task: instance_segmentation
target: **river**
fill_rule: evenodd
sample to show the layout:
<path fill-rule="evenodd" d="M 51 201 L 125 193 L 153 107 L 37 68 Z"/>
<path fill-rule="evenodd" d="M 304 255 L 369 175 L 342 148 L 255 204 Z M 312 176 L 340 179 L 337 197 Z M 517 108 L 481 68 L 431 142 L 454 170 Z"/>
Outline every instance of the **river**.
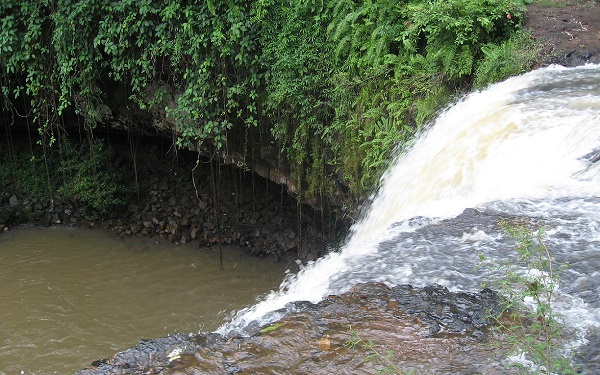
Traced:
<path fill-rule="evenodd" d="M 158 242 L 154 239 L 129 237 L 122 239 L 110 232 L 62 227 L 17 229 L 0 234 L 0 374 L 69 374 L 89 365 L 92 361 L 110 356 L 135 344 L 141 339 L 165 336 L 175 332 L 211 331 L 230 319 L 233 312 L 255 301 L 279 285 L 284 277 L 285 265 L 243 254 L 240 249 L 224 247 L 223 271 L 220 267 L 218 248 L 198 248 L 194 244 L 178 245 Z"/>
<path fill-rule="evenodd" d="M 411 149 L 398 155 L 381 181 L 381 188 L 374 193 L 361 218 L 352 228 L 346 243 L 333 253 L 287 278 L 277 292 L 272 293 L 260 303 L 240 311 L 234 320 L 220 328 L 220 333 L 257 319 L 270 320 L 271 312 L 294 300 L 320 301 L 326 295 L 343 293 L 359 282 L 378 281 L 391 285 L 409 284 L 420 286 L 436 283 L 454 290 L 472 291 L 479 289 L 487 276 L 477 269 L 480 252 L 493 261 L 516 261 L 515 243 L 496 224 L 504 218 L 545 229 L 545 240 L 555 262 L 567 265 L 559 284 L 555 307 L 573 333 L 567 349 L 587 353 L 588 358 L 600 358 L 600 157 L 600 65 L 589 65 L 575 68 L 552 66 L 509 79 L 480 92 L 470 94 L 444 111 L 420 136 Z"/>

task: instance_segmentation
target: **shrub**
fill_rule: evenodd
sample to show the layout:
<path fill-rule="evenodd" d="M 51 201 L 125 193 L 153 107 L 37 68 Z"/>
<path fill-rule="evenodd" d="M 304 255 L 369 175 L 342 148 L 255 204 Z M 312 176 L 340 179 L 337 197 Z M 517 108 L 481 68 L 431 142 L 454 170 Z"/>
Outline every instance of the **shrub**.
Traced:
<path fill-rule="evenodd" d="M 524 226 L 502 222 L 501 226 L 517 243 L 516 250 L 518 254 L 517 262 L 499 262 L 486 258 L 480 254 L 481 264 L 491 273 L 485 285 L 499 290 L 505 298 L 501 313 L 489 317 L 497 324 L 496 329 L 506 335 L 512 354 L 515 358 L 526 359 L 512 364 L 525 373 L 544 374 L 573 374 L 577 373 L 569 353 L 564 351 L 561 345 L 564 333 L 561 316 L 554 311 L 554 304 L 561 271 L 565 266 L 555 264 L 553 257 L 543 241 L 543 228 L 534 231 Z"/>

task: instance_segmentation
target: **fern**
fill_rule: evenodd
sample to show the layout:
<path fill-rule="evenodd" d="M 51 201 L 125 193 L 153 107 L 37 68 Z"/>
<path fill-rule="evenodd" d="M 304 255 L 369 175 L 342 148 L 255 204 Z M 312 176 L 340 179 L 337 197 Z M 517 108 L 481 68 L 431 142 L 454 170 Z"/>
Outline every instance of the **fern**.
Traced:
<path fill-rule="evenodd" d="M 476 70 L 474 86 L 481 89 L 491 83 L 500 81 L 512 76 L 520 74 L 530 69 L 535 58 L 540 48 L 539 44 L 535 43 L 529 34 L 524 32 L 519 32 L 506 41 L 499 44 L 490 43 L 482 46 L 482 50 L 484 57 Z"/>

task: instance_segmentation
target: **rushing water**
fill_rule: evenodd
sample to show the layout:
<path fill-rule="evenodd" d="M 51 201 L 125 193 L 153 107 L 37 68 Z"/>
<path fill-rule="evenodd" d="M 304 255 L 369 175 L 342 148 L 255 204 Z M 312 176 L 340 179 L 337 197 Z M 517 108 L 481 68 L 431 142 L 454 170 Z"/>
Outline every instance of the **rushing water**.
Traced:
<path fill-rule="evenodd" d="M 558 310 L 577 331 L 573 346 L 598 347 L 600 320 L 600 142 L 600 66 L 588 66 L 568 69 L 554 66 L 510 79 L 482 92 L 471 94 L 445 111 L 417 141 L 412 149 L 398 157 L 382 180 L 382 186 L 340 250 L 303 269 L 300 273 L 285 280 L 279 291 L 271 294 L 263 302 L 241 311 L 233 322 L 220 328 L 226 330 L 260 318 L 294 300 L 318 301 L 326 295 L 344 292 L 357 282 L 382 281 L 392 285 L 407 283 L 420 286 L 436 282 L 455 290 L 473 290 L 479 288 L 484 276 L 474 270 L 480 252 L 493 259 L 507 259 L 514 255 L 514 245 L 493 224 L 503 217 L 531 218 L 547 230 L 547 244 L 557 261 L 570 265 L 561 280 Z"/>
<path fill-rule="evenodd" d="M 57 227 L 18 229 L 0 235 L 0 374 L 69 374 L 87 366 L 94 360 L 107 357 L 136 344 L 140 339 L 160 337 L 176 332 L 212 331 L 229 319 L 232 312 L 254 301 L 279 285 L 284 275 L 284 265 L 240 254 L 239 250 L 224 247 L 224 270 L 220 271 L 218 250 L 158 243 L 152 239 L 128 238 L 123 240 L 99 230 L 88 230 Z"/>

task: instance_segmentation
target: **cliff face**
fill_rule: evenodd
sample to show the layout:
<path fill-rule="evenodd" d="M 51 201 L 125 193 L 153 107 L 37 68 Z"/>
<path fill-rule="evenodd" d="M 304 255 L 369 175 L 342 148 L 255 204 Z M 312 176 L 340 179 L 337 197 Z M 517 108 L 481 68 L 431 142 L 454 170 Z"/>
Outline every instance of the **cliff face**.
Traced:
<path fill-rule="evenodd" d="M 188 145 L 188 151 L 197 152 L 203 157 L 211 159 L 215 156 L 219 158 L 220 163 L 245 171 L 250 171 L 261 177 L 281 186 L 291 196 L 295 198 L 301 193 L 301 189 L 297 186 L 297 180 L 292 174 L 289 162 L 276 145 L 270 134 L 261 134 L 265 131 L 251 126 L 241 130 L 234 128 L 228 132 L 227 146 L 216 150 L 207 142 L 199 145 Z M 143 110 L 129 101 L 126 95 L 127 90 L 123 86 L 117 84 L 105 88 L 107 92 L 104 102 L 98 110 L 101 114 L 100 125 L 111 132 L 124 133 L 134 131 L 142 136 L 159 137 L 171 142 L 175 143 L 180 132 L 176 119 L 170 118 L 164 109 Z M 337 186 L 334 190 L 318 198 L 301 198 L 303 203 L 319 211 L 323 211 L 327 214 L 342 210 L 342 207 L 356 207 L 356 197 L 352 197 L 339 178 L 331 182 L 330 186 Z M 166 90 L 177 96 L 172 87 L 153 85 L 148 90 Z M 164 103 L 166 107 L 176 106 L 175 102 Z"/>

